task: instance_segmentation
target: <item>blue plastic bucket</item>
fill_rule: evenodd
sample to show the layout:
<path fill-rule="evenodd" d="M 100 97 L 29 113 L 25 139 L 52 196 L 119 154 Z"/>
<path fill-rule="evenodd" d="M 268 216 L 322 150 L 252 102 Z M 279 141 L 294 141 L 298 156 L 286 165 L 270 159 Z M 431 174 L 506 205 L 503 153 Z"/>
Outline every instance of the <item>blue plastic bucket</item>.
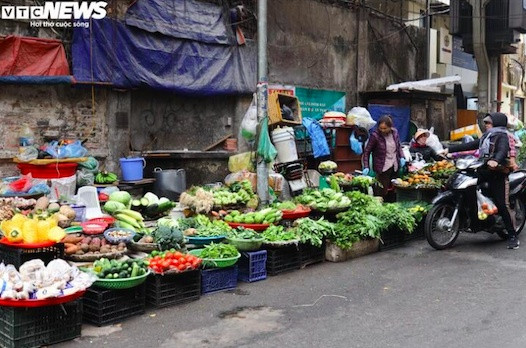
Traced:
<path fill-rule="evenodd" d="M 140 157 L 135 158 L 120 158 L 120 164 L 122 172 L 122 176 L 124 181 L 138 181 L 143 179 L 143 169 L 146 164 L 144 158 Z"/>

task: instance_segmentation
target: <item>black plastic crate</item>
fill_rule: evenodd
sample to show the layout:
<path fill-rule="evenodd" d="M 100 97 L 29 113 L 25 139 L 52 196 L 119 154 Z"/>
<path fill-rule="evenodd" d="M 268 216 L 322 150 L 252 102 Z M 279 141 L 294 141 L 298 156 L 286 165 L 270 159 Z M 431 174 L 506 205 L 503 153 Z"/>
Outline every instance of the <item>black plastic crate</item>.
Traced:
<path fill-rule="evenodd" d="M 38 347 L 52 344 L 74 339 L 81 336 L 82 314 L 82 300 L 77 300 L 72 302 L 59 305 L 35 308 L 26 308 L 0 307 L 0 347 L 7 348 Z"/>
<path fill-rule="evenodd" d="M 325 260 L 325 252 L 326 246 L 324 242 L 321 247 L 313 246 L 309 244 L 299 244 L 299 250 L 300 268 L 303 268 L 309 265 L 322 262 Z"/>
<path fill-rule="evenodd" d="M 395 188 L 396 197 L 396 201 L 398 202 L 415 201 L 419 201 L 429 203 L 431 203 L 438 193 L 438 189 L 424 189 L 402 188 Z"/>
<path fill-rule="evenodd" d="M 389 229 L 381 232 L 380 240 L 380 244 L 379 251 L 395 248 L 404 245 L 406 240 L 406 233 L 398 229 Z"/>
<path fill-rule="evenodd" d="M 51 326 L 49 334 L 49 340 L 45 343 L 50 344 L 55 344 L 61 342 L 72 340 L 81 336 L 82 323 L 83 319 L 83 303 L 80 299 L 75 301 L 63 304 L 64 305 L 58 307 L 53 319 L 51 322 Z"/>
<path fill-rule="evenodd" d="M 225 268 L 203 269 L 201 272 L 201 288 L 202 294 L 210 294 L 234 289 L 237 287 L 238 271 L 238 266 L 236 265 L 232 267 Z"/>
<path fill-rule="evenodd" d="M 163 307 L 185 303 L 199 299 L 201 295 L 201 273 L 199 269 L 178 274 L 171 274 L 161 275 L 157 274 L 149 276 L 146 282 L 146 302 L 156 307 Z"/>
<path fill-rule="evenodd" d="M 253 282 L 266 279 L 267 277 L 266 265 L 267 255 L 267 250 L 260 250 L 262 251 L 249 252 L 245 252 L 241 253 L 241 257 L 238 262 L 238 280 L 246 282 Z"/>
<path fill-rule="evenodd" d="M 406 233 L 405 238 L 406 242 L 407 241 L 422 239 L 425 237 L 424 224 L 425 226 L 425 216 L 417 225 L 415 229 L 412 233 Z"/>
<path fill-rule="evenodd" d="M 46 264 L 55 259 L 62 258 L 64 257 L 64 243 L 58 243 L 50 247 L 30 249 L 15 248 L 3 245 L 0 245 L 0 261 L 7 265 L 7 264 L 11 264 L 18 268 L 27 261 L 35 259 L 40 259 Z"/>
<path fill-rule="evenodd" d="M 83 298 L 84 308 L 84 321 L 95 325 L 100 326 L 111 324 L 133 316 L 145 313 L 145 285 L 142 284 L 136 287 L 128 289 L 111 290 L 96 287 L 92 287 L 87 290 Z"/>
<path fill-rule="evenodd" d="M 291 246 L 285 248 L 267 249 L 267 262 L 266 264 L 267 274 L 271 276 L 294 270 L 300 269 L 300 260 L 298 248 L 295 246 Z"/>

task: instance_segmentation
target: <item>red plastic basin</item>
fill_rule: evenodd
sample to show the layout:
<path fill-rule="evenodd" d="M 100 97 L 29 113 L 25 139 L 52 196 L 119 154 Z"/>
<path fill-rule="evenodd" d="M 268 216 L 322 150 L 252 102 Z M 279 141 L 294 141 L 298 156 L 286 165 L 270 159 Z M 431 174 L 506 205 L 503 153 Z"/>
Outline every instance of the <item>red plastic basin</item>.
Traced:
<path fill-rule="evenodd" d="M 54 179 L 68 177 L 75 175 L 77 169 L 78 163 L 56 163 L 44 165 L 36 165 L 25 163 L 18 163 L 18 167 L 23 175 L 31 174 L 33 178 L 44 179 Z"/>

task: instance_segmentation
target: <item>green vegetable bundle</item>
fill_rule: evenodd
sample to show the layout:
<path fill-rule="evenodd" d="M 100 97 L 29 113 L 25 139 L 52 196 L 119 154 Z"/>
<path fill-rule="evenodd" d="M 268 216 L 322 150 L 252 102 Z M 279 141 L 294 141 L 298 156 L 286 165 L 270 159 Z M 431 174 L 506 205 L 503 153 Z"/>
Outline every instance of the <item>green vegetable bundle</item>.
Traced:
<path fill-rule="evenodd" d="M 298 237 L 294 231 L 294 229 L 286 229 L 282 226 L 270 226 L 262 233 L 262 237 L 267 241 L 272 242 L 278 242 L 285 241 L 298 240 Z"/>
<path fill-rule="evenodd" d="M 200 255 L 201 259 L 222 259 L 231 258 L 235 257 L 239 255 L 239 253 L 235 247 L 231 245 L 227 244 L 218 244 L 212 243 L 209 245 L 205 246 Z"/>
<path fill-rule="evenodd" d="M 319 220 L 315 220 L 308 218 L 303 218 L 295 221 L 294 233 L 299 236 L 300 242 L 306 244 L 310 244 L 316 247 L 321 247 L 325 238 L 326 237 L 332 235 L 334 232 L 334 224 L 321 218 Z"/>
<path fill-rule="evenodd" d="M 235 229 L 231 229 L 228 235 L 231 238 L 249 240 L 260 240 L 264 237 L 260 234 L 251 229 L 246 229 L 243 227 L 239 227 Z"/>
<path fill-rule="evenodd" d="M 341 192 L 337 192 L 332 189 L 326 188 L 322 190 L 305 190 L 303 194 L 297 197 L 296 196 L 296 201 L 311 208 L 322 212 L 345 209 L 350 207 L 351 203 L 351 200 Z"/>
<path fill-rule="evenodd" d="M 143 275 L 146 273 L 148 265 L 142 260 L 136 260 L 132 259 L 124 261 L 111 260 L 111 261 L 105 258 L 101 258 L 101 259 L 94 262 L 93 266 L 93 270 L 97 276 L 101 279 L 122 279 L 134 277 Z"/>
<path fill-rule="evenodd" d="M 273 208 L 267 208 L 260 211 L 245 213 L 247 214 L 243 214 L 236 210 L 232 211 L 227 215 L 223 218 L 227 222 L 237 223 L 252 224 L 269 224 L 280 221 L 283 215 L 281 211 Z"/>

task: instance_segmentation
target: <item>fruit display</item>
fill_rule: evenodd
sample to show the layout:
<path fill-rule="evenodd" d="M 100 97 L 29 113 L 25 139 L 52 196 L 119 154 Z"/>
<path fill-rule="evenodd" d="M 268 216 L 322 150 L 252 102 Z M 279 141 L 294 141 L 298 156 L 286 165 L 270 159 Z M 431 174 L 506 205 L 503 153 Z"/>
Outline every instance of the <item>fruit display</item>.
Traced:
<path fill-rule="evenodd" d="M 246 213 L 242 214 L 240 211 L 234 210 L 224 217 L 224 221 L 231 223 L 254 224 L 271 224 L 277 222 L 281 220 L 283 214 L 281 211 L 274 208 L 266 208 L 260 211 Z"/>
<path fill-rule="evenodd" d="M 144 222 L 144 218 L 142 214 L 136 211 L 129 209 L 127 209 L 125 205 L 119 202 L 109 200 L 111 201 L 106 202 L 103 209 L 110 214 L 117 220 L 114 224 L 116 228 L 117 227 L 133 230 L 131 231 L 146 233 L 148 230 Z"/>
<path fill-rule="evenodd" d="M 151 253 L 151 257 L 147 261 L 151 270 L 155 273 L 162 274 L 169 271 L 178 272 L 183 272 L 198 269 L 201 265 L 202 261 L 200 258 L 190 254 L 184 254 L 173 249 L 168 251 L 162 252 L 154 251 Z"/>
<path fill-rule="evenodd" d="M 155 218 L 160 217 L 166 215 L 177 205 L 172 201 L 165 197 L 160 198 L 156 195 L 148 191 L 143 197 L 139 199 L 135 199 L 131 201 L 131 209 L 139 212 L 144 216 L 148 218 Z"/>
<path fill-rule="evenodd" d="M 104 171 L 96 174 L 95 179 L 95 183 L 104 185 L 105 184 L 112 184 L 118 180 L 118 176 L 116 174 L 111 172 Z"/>
<path fill-rule="evenodd" d="M 422 188 L 434 189 L 442 187 L 442 181 L 434 179 L 433 177 L 428 174 L 424 174 L 419 172 L 416 173 L 412 173 L 406 176 L 402 179 L 397 179 L 393 181 L 393 184 L 398 187 L 409 188 L 413 188 L 417 189 Z"/>
<path fill-rule="evenodd" d="M 114 260 L 110 260 L 106 258 L 101 258 L 93 263 L 92 271 L 96 274 L 99 279 L 123 279 L 136 277 L 145 275 L 148 269 L 148 265 L 145 261 L 138 259 L 131 259 L 123 261 Z"/>
<path fill-rule="evenodd" d="M 93 255 L 91 256 L 99 255 L 122 252 L 126 251 L 126 243 L 120 243 L 116 245 L 113 245 L 103 237 L 94 237 L 73 235 L 71 234 L 64 237 L 61 241 L 64 243 L 66 255 Z"/>
<path fill-rule="evenodd" d="M 13 216 L 10 220 L 5 220 L 1 222 L 0 227 L 5 238 L 12 243 L 18 243 L 33 244 L 51 241 L 60 242 L 65 235 L 65 231 L 58 225 L 59 221 L 57 215 L 50 216 L 45 218 L 36 215 L 32 217 L 28 217 L 18 213 Z"/>
<path fill-rule="evenodd" d="M 318 211 L 325 212 L 335 210 L 340 210 L 345 209 L 350 207 L 351 201 L 344 193 L 338 192 L 330 188 L 326 188 L 321 190 L 304 190 L 304 193 L 296 198 L 296 201 Z"/>
<path fill-rule="evenodd" d="M 454 163 L 446 160 L 442 160 L 434 163 L 431 165 L 424 168 L 424 170 L 430 173 L 433 178 L 437 179 L 450 177 L 456 170 Z"/>

